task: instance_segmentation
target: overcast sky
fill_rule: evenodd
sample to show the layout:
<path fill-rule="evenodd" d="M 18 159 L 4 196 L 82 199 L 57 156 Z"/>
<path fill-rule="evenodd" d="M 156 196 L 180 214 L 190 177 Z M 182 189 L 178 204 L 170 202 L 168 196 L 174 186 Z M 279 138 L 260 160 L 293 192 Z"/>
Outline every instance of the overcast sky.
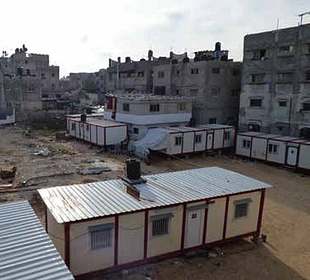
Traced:
<path fill-rule="evenodd" d="M 155 56 L 168 56 L 171 50 L 176 53 L 188 52 L 190 56 L 197 50 L 213 49 L 216 41 L 222 42 L 222 48 L 230 50 L 230 57 L 236 60 L 242 60 L 243 38 L 246 34 L 256 33 L 276 29 L 278 18 L 280 28 L 296 26 L 299 20 L 298 14 L 310 11 L 310 0 L 224 0 L 220 1 L 200 0 L 92 0 L 85 1 L 77 0 L 30 0 L 26 1 L 15 0 L 1 3 L 0 30 L 0 51 L 5 50 L 12 54 L 16 47 L 21 47 L 24 43 L 30 53 L 50 54 L 50 64 L 59 65 L 61 76 L 66 75 L 70 72 L 93 72 L 108 66 L 108 59 L 129 56 L 135 60 L 146 57 L 149 49 L 153 50 Z M 304 23 L 310 23 L 310 14 L 304 17 Z"/>

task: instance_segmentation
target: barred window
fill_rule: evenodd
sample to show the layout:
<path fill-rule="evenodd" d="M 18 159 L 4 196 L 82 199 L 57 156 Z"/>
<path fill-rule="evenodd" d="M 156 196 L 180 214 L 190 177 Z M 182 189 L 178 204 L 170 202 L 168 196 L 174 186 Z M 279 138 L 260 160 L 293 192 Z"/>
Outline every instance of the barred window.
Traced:
<path fill-rule="evenodd" d="M 114 224 L 104 224 L 106 225 L 102 225 L 89 227 L 90 241 L 90 246 L 91 250 L 95 250 L 103 248 L 107 248 L 112 246 L 113 236 L 113 232 Z"/>
<path fill-rule="evenodd" d="M 176 138 L 175 136 L 175 146 L 181 146 L 182 142 L 182 137 L 181 136 L 177 136 Z"/>
<path fill-rule="evenodd" d="M 160 105 L 158 104 L 150 104 L 150 112 L 159 112 L 160 110 Z"/>
<path fill-rule="evenodd" d="M 243 140 L 242 144 L 243 148 L 248 149 L 250 149 L 251 145 L 251 144 L 250 140 Z"/>
<path fill-rule="evenodd" d="M 234 201 L 235 209 L 235 218 L 238 218 L 247 216 L 248 214 L 249 205 L 252 201 L 252 199 L 250 198 L 245 198 L 247 199 L 243 199 Z"/>
<path fill-rule="evenodd" d="M 195 143 L 201 143 L 202 141 L 202 134 L 199 134 L 195 135 Z"/>
<path fill-rule="evenodd" d="M 164 214 L 151 217 L 152 227 L 152 236 L 160 236 L 164 235 L 169 234 L 169 225 L 172 214 L 171 213 L 169 214 Z"/>
<path fill-rule="evenodd" d="M 224 134 L 224 140 L 230 140 L 231 138 L 231 131 L 225 131 Z"/>

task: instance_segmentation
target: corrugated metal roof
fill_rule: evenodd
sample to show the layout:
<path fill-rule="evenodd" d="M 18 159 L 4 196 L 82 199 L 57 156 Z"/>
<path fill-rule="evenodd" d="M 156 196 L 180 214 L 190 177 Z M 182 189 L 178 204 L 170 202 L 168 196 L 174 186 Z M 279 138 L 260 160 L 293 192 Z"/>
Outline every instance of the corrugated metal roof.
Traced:
<path fill-rule="evenodd" d="M 40 195 L 55 218 L 60 223 L 68 222 L 129 212 L 162 206 L 167 206 L 179 203 L 188 202 L 248 191 L 271 187 L 270 185 L 247 176 L 217 167 L 208 167 L 153 175 L 143 176 L 148 182 L 135 186 L 140 192 L 140 200 L 136 199 L 130 195 L 126 193 L 126 188 L 122 180 L 114 180 L 85 184 L 49 188 L 39 190 Z"/>
<path fill-rule="evenodd" d="M 28 280 L 43 280 L 59 280 L 74 279 L 71 273 L 66 266 L 56 249 L 47 235 L 36 215 L 27 201 L 4 203 L 0 204 L 0 280 L 15 280 L 19 279 Z"/>

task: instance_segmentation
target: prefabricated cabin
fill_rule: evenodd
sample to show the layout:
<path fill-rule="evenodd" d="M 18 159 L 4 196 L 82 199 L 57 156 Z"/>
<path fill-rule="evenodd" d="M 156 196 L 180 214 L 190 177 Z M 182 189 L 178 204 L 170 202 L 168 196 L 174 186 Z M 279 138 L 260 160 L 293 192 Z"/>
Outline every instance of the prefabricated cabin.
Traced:
<path fill-rule="evenodd" d="M 77 117 L 67 117 L 66 121 L 67 125 L 67 130 L 71 136 L 99 146 L 106 146 L 119 144 L 126 140 L 128 132 L 126 124 L 112 121 L 105 120 L 101 115 L 101 117 L 97 117 L 90 115 L 84 115 L 84 117 L 81 116 Z"/>
<path fill-rule="evenodd" d="M 46 229 L 73 274 L 84 277 L 96 273 L 100 273 L 127 267 L 177 255 L 184 251 L 207 246 L 212 246 L 238 238 L 260 235 L 264 203 L 265 191 L 270 185 L 243 175 L 217 167 L 209 167 L 175 172 L 143 176 L 140 183 L 130 183 L 126 180 L 120 179 L 86 184 L 40 189 L 39 192 L 46 206 Z"/>
<path fill-rule="evenodd" d="M 236 150 L 236 154 L 242 156 L 262 160 L 268 162 L 275 163 L 292 167 L 308 170 L 310 170 L 310 141 L 296 137 L 284 136 L 277 135 L 271 134 L 266 134 L 258 132 L 247 132 L 245 133 L 240 133 L 237 135 Z"/>
<path fill-rule="evenodd" d="M 142 156 L 146 150 L 157 151 L 169 155 L 178 155 L 187 154 L 205 151 L 218 150 L 234 147 L 235 141 L 235 128 L 231 126 L 215 124 L 204 125 L 193 127 L 184 126 L 178 127 L 173 127 L 150 129 L 149 130 L 145 137 L 137 141 L 131 143 L 131 148 L 137 156 Z"/>

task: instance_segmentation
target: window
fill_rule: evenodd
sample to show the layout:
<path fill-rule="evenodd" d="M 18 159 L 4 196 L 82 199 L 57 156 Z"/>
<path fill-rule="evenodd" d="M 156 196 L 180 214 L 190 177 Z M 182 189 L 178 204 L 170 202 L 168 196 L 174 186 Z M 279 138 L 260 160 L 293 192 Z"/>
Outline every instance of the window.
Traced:
<path fill-rule="evenodd" d="M 159 71 L 158 74 L 158 78 L 164 78 L 165 74 L 164 71 Z"/>
<path fill-rule="evenodd" d="M 55 89 L 55 84 L 51 84 L 51 88 L 54 89 Z"/>
<path fill-rule="evenodd" d="M 164 86 L 158 86 L 154 87 L 154 94 L 157 95 L 165 95 L 166 93 L 166 87 Z"/>
<path fill-rule="evenodd" d="M 310 70 L 307 70 L 305 73 L 305 80 L 310 81 Z"/>
<path fill-rule="evenodd" d="M 45 78 L 45 73 L 41 73 L 41 79 L 45 79 L 46 77 Z"/>
<path fill-rule="evenodd" d="M 190 89 L 190 96 L 194 96 L 194 97 L 198 95 L 198 89 Z"/>
<path fill-rule="evenodd" d="M 6 102 L 6 107 L 12 107 L 12 106 L 11 102 Z"/>
<path fill-rule="evenodd" d="M 138 77 L 144 77 L 144 71 L 138 71 Z"/>
<path fill-rule="evenodd" d="M 176 138 L 175 136 L 175 146 L 181 146 L 182 142 L 182 137 L 181 136 L 177 136 Z"/>
<path fill-rule="evenodd" d="M 212 88 L 211 91 L 211 96 L 214 97 L 219 97 L 220 95 L 220 88 Z"/>
<path fill-rule="evenodd" d="M 150 112 L 159 112 L 160 110 L 159 104 L 150 104 Z"/>
<path fill-rule="evenodd" d="M 15 107 L 19 108 L 20 106 L 21 108 L 21 103 L 17 102 L 15 102 Z"/>
<path fill-rule="evenodd" d="M 254 83 L 263 83 L 265 78 L 265 74 L 252 74 L 251 77 L 251 82 Z"/>
<path fill-rule="evenodd" d="M 285 46 L 283 46 L 279 47 L 279 54 L 284 54 L 291 53 L 293 48 L 293 46 L 287 45 Z"/>
<path fill-rule="evenodd" d="M 253 52 L 253 58 L 251 59 L 256 60 L 264 60 L 264 59 L 266 55 L 266 49 L 259 49 L 254 51 Z"/>
<path fill-rule="evenodd" d="M 287 101 L 279 101 L 279 107 L 287 107 Z"/>
<path fill-rule="evenodd" d="M 191 74 L 198 74 L 199 71 L 198 68 L 195 68 L 191 69 Z"/>
<path fill-rule="evenodd" d="M 262 107 L 262 99 L 250 99 L 250 107 Z"/>
<path fill-rule="evenodd" d="M 53 73 L 52 72 L 51 77 L 55 77 L 55 73 Z"/>
<path fill-rule="evenodd" d="M 278 73 L 278 82 L 291 82 L 293 77 L 293 73 Z"/>
<path fill-rule="evenodd" d="M 184 102 L 180 103 L 178 103 L 178 111 L 182 111 L 186 110 L 186 103 Z"/>
<path fill-rule="evenodd" d="M 202 141 L 202 134 L 199 134 L 195 135 L 195 143 L 201 143 Z"/>
<path fill-rule="evenodd" d="M 212 74 L 220 74 L 220 68 L 212 68 Z"/>
<path fill-rule="evenodd" d="M 25 60 L 25 64 L 28 64 L 28 60 Z"/>
<path fill-rule="evenodd" d="M 217 122 L 217 118 L 209 118 L 209 124 L 216 124 Z"/>
<path fill-rule="evenodd" d="M 239 94 L 240 90 L 238 89 L 234 89 L 233 91 L 232 89 L 231 96 L 239 96 Z"/>
<path fill-rule="evenodd" d="M 89 227 L 90 241 L 90 246 L 91 250 L 95 250 L 103 248 L 108 248 L 112 246 L 113 236 L 113 232 L 114 224 L 106 224 L 102 225 Z"/>
<path fill-rule="evenodd" d="M 244 217 L 248 215 L 248 211 L 249 205 L 252 201 L 252 199 L 248 198 L 249 199 L 245 199 L 234 201 L 235 209 L 235 218 L 239 218 Z"/>
<path fill-rule="evenodd" d="M 130 106 L 129 103 L 123 103 L 123 111 L 129 111 L 130 110 Z"/>
<path fill-rule="evenodd" d="M 134 127 L 133 130 L 134 135 L 135 134 L 139 134 L 139 128 Z"/>
<path fill-rule="evenodd" d="M 271 153 L 276 154 L 278 149 L 278 145 L 272 144 L 268 144 L 268 152 Z"/>
<path fill-rule="evenodd" d="M 160 236 L 164 235 L 169 234 L 169 229 L 170 219 L 172 215 L 173 214 L 163 214 L 159 215 L 151 217 L 152 227 L 152 236 Z"/>
<path fill-rule="evenodd" d="M 231 138 L 231 131 L 225 131 L 224 134 L 224 140 L 230 140 Z"/>
<path fill-rule="evenodd" d="M 245 138 L 242 142 L 242 147 L 246 149 L 250 149 L 251 144 L 250 140 L 245 140 Z"/>
<path fill-rule="evenodd" d="M 309 103 L 305 102 L 304 104 L 303 102 L 303 110 L 306 111 L 310 111 L 310 101 Z"/>
<path fill-rule="evenodd" d="M 178 75 L 180 75 L 180 71 L 178 69 L 176 72 L 176 75 L 180 76 Z"/>
<path fill-rule="evenodd" d="M 71 130 L 74 130 L 75 132 L 76 128 L 76 123 L 74 122 L 75 123 L 71 123 Z"/>

